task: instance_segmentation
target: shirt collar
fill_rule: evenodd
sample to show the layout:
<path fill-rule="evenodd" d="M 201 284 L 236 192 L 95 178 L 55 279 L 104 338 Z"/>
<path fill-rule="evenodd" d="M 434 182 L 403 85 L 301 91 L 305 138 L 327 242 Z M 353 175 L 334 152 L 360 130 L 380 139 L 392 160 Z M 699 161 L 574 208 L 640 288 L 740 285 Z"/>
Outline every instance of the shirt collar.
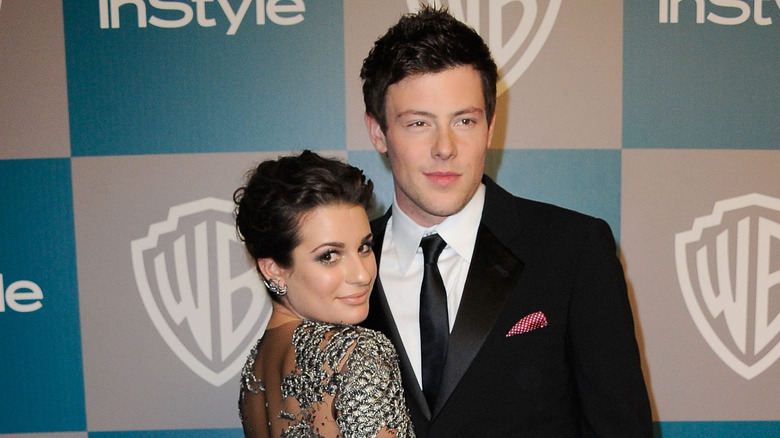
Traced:
<path fill-rule="evenodd" d="M 422 237 L 429 234 L 438 233 L 459 256 L 470 262 L 473 251 L 485 201 L 485 185 L 481 183 L 473 197 L 460 212 L 446 218 L 441 223 L 429 228 L 421 227 L 400 209 L 394 195 L 393 210 L 390 226 L 392 230 L 396 253 L 401 271 L 406 272 L 411 265 L 420 243 Z"/>

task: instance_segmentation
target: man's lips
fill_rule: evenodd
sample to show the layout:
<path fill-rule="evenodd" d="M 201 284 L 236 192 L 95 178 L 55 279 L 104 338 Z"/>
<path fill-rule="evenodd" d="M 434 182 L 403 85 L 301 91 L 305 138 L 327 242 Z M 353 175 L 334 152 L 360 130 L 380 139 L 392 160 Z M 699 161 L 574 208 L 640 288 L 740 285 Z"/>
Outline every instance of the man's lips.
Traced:
<path fill-rule="evenodd" d="M 432 182 L 437 185 L 442 186 L 448 186 L 455 183 L 460 176 L 460 174 L 455 172 L 428 172 L 423 174 Z"/>

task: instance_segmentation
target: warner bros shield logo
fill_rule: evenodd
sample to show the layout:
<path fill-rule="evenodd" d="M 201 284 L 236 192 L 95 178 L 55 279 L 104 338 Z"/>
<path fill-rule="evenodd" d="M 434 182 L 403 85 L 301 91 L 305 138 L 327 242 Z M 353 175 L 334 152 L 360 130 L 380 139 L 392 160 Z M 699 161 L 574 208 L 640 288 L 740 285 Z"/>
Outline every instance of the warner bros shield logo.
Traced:
<path fill-rule="evenodd" d="M 716 202 L 711 215 L 695 218 L 691 230 L 676 234 L 675 242 L 676 266 L 684 300 L 695 324 L 712 349 L 734 372 L 749 380 L 767 370 L 780 356 L 780 199 L 758 194 L 751 194 Z"/>
<path fill-rule="evenodd" d="M 562 0 L 460 0 L 439 1 L 434 0 L 406 0 L 409 12 L 416 12 L 422 4 L 446 6 L 454 17 L 475 29 L 485 40 L 501 73 L 501 79 L 497 85 L 497 92 L 499 96 L 512 86 L 529 67 L 543 47 L 555 23 Z"/>
<path fill-rule="evenodd" d="M 157 330 L 176 356 L 201 378 L 218 388 L 239 372 L 254 341 L 261 335 L 271 311 L 270 301 L 251 262 L 237 238 L 234 223 L 232 202 L 214 198 L 205 198 L 200 200 L 171 207 L 166 220 L 151 225 L 147 236 L 133 241 L 131 245 L 134 274 L 143 305 Z"/>

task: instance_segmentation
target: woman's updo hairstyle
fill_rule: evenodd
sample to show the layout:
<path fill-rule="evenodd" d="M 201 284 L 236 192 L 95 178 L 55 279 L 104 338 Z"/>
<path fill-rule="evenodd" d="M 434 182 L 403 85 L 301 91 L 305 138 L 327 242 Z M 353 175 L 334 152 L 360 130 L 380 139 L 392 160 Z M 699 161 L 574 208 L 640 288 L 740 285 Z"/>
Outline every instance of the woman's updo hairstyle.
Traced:
<path fill-rule="evenodd" d="M 304 214 L 318 207 L 341 204 L 362 206 L 368 210 L 372 197 L 373 183 L 357 168 L 339 160 L 326 158 L 307 150 L 298 155 L 281 157 L 276 160 L 264 161 L 248 173 L 246 185 L 236 190 L 234 194 L 236 225 L 239 236 L 253 259 L 271 258 L 282 267 L 288 268 L 292 266 L 292 251 L 300 242 L 299 229 L 300 221 Z"/>

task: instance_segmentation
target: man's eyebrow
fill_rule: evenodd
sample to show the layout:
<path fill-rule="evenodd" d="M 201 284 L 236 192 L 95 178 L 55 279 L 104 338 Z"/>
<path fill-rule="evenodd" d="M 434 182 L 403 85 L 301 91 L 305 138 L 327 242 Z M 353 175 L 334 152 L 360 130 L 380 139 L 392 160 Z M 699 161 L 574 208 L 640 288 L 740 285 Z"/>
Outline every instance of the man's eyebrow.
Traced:
<path fill-rule="evenodd" d="M 456 117 L 461 115 L 468 114 L 476 113 L 481 114 L 485 113 L 485 112 L 482 108 L 476 107 L 469 107 L 452 113 L 451 117 Z"/>
<path fill-rule="evenodd" d="M 426 111 L 420 110 L 408 110 L 398 113 L 395 118 L 398 119 L 408 116 L 434 117 L 435 116 L 431 113 Z"/>
<path fill-rule="evenodd" d="M 396 115 L 396 119 L 399 119 L 403 117 L 410 116 L 435 117 L 434 114 L 427 111 L 421 110 L 407 110 L 403 111 Z M 477 107 L 468 107 L 451 113 L 450 117 L 456 117 L 461 115 L 468 114 L 476 113 L 481 114 L 485 113 L 484 109 Z"/>

